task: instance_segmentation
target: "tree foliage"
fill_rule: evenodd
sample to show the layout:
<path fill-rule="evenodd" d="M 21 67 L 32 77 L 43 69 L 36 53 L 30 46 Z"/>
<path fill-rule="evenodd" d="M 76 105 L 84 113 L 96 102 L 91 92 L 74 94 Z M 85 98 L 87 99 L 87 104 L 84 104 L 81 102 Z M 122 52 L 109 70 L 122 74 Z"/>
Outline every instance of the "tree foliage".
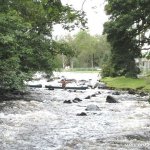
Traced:
<path fill-rule="evenodd" d="M 65 37 L 61 40 L 67 42 L 70 48 L 74 52 L 74 56 L 72 57 L 68 57 L 64 60 L 66 60 L 66 65 L 72 66 L 71 65 L 73 62 L 73 66 L 77 68 L 81 68 L 102 67 L 102 64 L 109 58 L 110 52 L 110 46 L 107 41 L 105 35 L 101 36 L 94 36 L 90 35 L 87 31 L 79 31 L 75 36 L 71 36 L 69 35 Z"/>
<path fill-rule="evenodd" d="M 107 5 L 106 3 L 105 9 L 107 13 L 109 16 L 109 21 L 105 23 L 104 28 L 104 34 L 105 32 L 107 34 L 107 38 L 110 43 L 112 47 L 111 53 L 112 53 L 111 57 L 110 62 L 112 66 L 110 73 L 107 75 L 115 76 L 119 75 L 123 75 L 135 77 L 139 71 L 136 66 L 135 64 L 135 60 L 133 60 L 137 57 L 141 57 L 141 50 L 145 45 L 145 44 L 149 45 L 150 43 L 150 38 L 148 34 L 150 27 L 150 5 L 149 0 L 125 0 L 127 1 L 121 0 L 107 0 Z"/>
<path fill-rule="evenodd" d="M 0 0 L 0 62 L 0 88 L 11 88 L 20 89 L 24 85 L 23 81 L 28 79 L 31 74 L 36 71 L 43 71 L 50 72 L 54 69 L 55 65 L 55 59 L 56 55 L 62 53 L 66 54 L 66 55 L 70 53 L 68 49 L 66 51 L 66 44 L 57 42 L 53 40 L 52 35 L 53 25 L 58 24 L 62 24 L 63 27 L 68 30 L 73 30 L 76 26 L 80 27 L 84 27 L 86 23 L 85 15 L 84 12 L 74 10 L 74 9 L 67 5 L 65 6 L 62 5 L 60 0 Z"/>

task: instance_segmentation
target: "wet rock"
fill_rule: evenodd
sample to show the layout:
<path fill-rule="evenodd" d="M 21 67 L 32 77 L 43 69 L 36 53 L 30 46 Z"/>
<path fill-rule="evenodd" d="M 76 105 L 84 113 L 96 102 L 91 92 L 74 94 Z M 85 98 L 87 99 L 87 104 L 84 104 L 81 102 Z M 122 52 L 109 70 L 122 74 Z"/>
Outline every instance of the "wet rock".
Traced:
<path fill-rule="evenodd" d="M 86 116 L 88 115 L 84 112 L 80 112 L 82 113 L 78 113 L 77 116 Z"/>
<path fill-rule="evenodd" d="M 150 97 L 147 99 L 148 103 L 150 103 Z"/>
<path fill-rule="evenodd" d="M 94 89 L 99 87 L 100 83 L 101 82 L 96 82 L 93 87 Z"/>
<path fill-rule="evenodd" d="M 71 102 L 72 104 L 71 100 L 65 100 L 64 103 L 70 104 Z"/>
<path fill-rule="evenodd" d="M 143 92 L 140 92 L 139 94 L 141 97 L 146 96 L 148 96 L 148 94 Z"/>
<path fill-rule="evenodd" d="M 91 97 L 92 96 L 89 96 L 85 97 L 85 99 L 90 99 Z"/>
<path fill-rule="evenodd" d="M 92 94 L 91 97 L 96 97 L 96 94 Z"/>
<path fill-rule="evenodd" d="M 75 98 L 74 100 L 79 102 L 82 101 L 80 98 Z"/>
<path fill-rule="evenodd" d="M 111 103 L 119 103 L 115 98 L 109 95 L 108 95 L 106 99 L 106 102 Z"/>
<path fill-rule="evenodd" d="M 79 103 L 77 102 L 83 101 L 81 99 L 77 98 L 73 99 L 74 104 L 75 103 Z"/>
<path fill-rule="evenodd" d="M 71 102 L 78 103 L 80 101 L 74 100 Z"/>
<path fill-rule="evenodd" d="M 117 91 L 116 91 L 111 94 L 115 95 L 119 95 L 121 94 Z"/>
<path fill-rule="evenodd" d="M 93 88 L 93 86 L 92 85 L 88 85 L 88 88 Z"/>
<path fill-rule="evenodd" d="M 135 95 L 136 93 L 137 92 L 133 89 L 129 89 L 128 91 L 128 95 L 129 94 Z"/>
<path fill-rule="evenodd" d="M 100 109 L 97 105 L 91 104 L 87 106 L 85 110 L 88 111 L 100 111 Z"/>

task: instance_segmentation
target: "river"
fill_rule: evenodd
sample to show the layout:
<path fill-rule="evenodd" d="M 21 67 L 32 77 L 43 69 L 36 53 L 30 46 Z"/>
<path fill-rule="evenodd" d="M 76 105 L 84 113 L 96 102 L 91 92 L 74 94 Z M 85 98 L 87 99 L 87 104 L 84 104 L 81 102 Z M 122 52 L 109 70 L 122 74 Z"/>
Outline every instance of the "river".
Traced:
<path fill-rule="evenodd" d="M 52 82 L 48 82 L 42 78 L 43 79 L 30 83 L 39 83 L 43 85 L 43 88 L 34 88 L 30 88 L 30 96 L 29 94 L 30 101 L 26 101 L 23 97 L 21 100 L 6 101 L 0 102 L 0 150 L 132 150 L 148 150 L 150 146 L 149 142 L 150 138 L 150 104 L 146 101 L 148 97 L 146 96 L 142 97 L 138 95 L 131 95 L 124 91 L 120 91 L 120 95 L 113 95 L 113 90 L 101 89 L 96 88 L 94 89 L 89 89 L 81 91 L 67 90 L 60 89 L 50 90 L 44 88 L 46 84 L 50 84 L 59 85 L 59 79 Z M 72 78 L 78 80 L 90 80 L 94 83 L 98 78 L 96 73 L 55 73 L 55 76 L 64 76 L 67 78 Z M 106 103 L 106 98 L 108 95 L 112 95 L 120 102 L 118 103 Z M 98 110 L 87 111 L 86 109 L 91 104 L 96 106 L 100 109 Z M 74 98 L 78 98 L 82 100 L 81 102 L 64 103 L 65 100 L 70 100 L 71 102 Z M 81 112 L 85 112 L 87 116 L 78 116 Z M 91 95 L 90 99 L 86 99 L 84 98 Z M 97 95 L 92 97 L 93 94 Z"/>

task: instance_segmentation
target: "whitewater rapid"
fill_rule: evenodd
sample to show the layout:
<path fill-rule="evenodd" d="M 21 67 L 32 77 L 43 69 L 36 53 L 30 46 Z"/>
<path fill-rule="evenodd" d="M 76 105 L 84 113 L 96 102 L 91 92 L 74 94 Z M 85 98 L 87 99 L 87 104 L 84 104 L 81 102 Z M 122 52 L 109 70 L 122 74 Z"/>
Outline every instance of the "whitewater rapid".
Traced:
<path fill-rule="evenodd" d="M 120 95 L 113 95 L 113 90 L 101 89 L 89 89 L 81 91 L 73 91 L 60 89 L 50 90 L 44 88 L 44 86 L 48 84 L 59 85 L 58 81 L 64 76 L 67 78 L 79 80 L 86 80 L 93 79 L 90 81 L 94 84 L 98 78 L 98 74 L 94 73 L 55 73 L 54 75 L 61 78 L 52 82 L 47 82 L 47 80 L 42 78 L 39 80 L 30 82 L 30 84 L 43 84 L 42 88 L 37 89 L 33 88 L 29 88 L 31 94 L 27 97 L 31 100 L 26 102 L 25 99 L 9 101 L 4 101 L 0 103 L 0 140 L 1 150 L 132 150 L 136 150 L 149 149 L 150 131 L 150 104 L 145 100 L 149 97 L 142 97 L 138 95 L 131 95 L 124 91 L 120 91 Z M 106 103 L 106 97 L 111 94 L 121 103 Z M 87 106 L 93 104 L 99 107 L 99 111 L 86 111 Z M 83 101 L 76 103 L 71 103 L 69 104 L 63 102 L 66 100 L 72 100 L 75 98 L 79 98 Z M 100 93 L 89 99 L 84 98 L 95 93 Z M 87 116 L 76 116 L 82 112 L 86 112 Z"/>

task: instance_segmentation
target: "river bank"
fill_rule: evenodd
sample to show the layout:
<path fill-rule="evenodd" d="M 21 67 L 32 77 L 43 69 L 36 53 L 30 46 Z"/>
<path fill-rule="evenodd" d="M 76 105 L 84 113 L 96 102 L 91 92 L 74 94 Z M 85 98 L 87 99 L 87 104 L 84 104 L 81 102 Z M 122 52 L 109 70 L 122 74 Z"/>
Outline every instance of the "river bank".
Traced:
<path fill-rule="evenodd" d="M 130 90 L 140 93 L 140 92 L 144 92 L 149 93 L 150 91 L 150 78 L 146 77 L 148 78 L 132 79 L 133 78 L 120 77 L 113 77 L 115 78 L 109 77 L 105 77 L 107 78 L 102 78 L 101 81 L 104 82 L 107 86 L 108 87 L 113 89 L 122 90 Z"/>

